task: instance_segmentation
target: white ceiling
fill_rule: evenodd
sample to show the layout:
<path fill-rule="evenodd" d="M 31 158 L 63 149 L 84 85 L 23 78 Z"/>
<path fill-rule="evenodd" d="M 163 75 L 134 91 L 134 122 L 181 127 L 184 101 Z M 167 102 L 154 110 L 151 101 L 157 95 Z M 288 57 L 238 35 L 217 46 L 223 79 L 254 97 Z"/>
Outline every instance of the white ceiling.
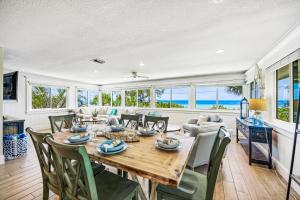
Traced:
<path fill-rule="evenodd" d="M 293 25 L 300 21 L 300 0 L 294 0 L 200 0 L 128 0 L 124 1 L 108 0 L 91 0 L 87 1 L 73 0 L 22 0 L 0 0 L 0 46 L 4 47 L 5 54 L 4 63 L 5 67 L 19 70 L 86 82 L 101 84 L 128 81 L 125 77 L 130 75 L 130 71 L 136 71 L 153 79 L 171 77 L 197 75 L 216 73 L 244 71 L 250 67 L 269 51 Z M 91 62 L 95 58 L 102 58 L 107 62 L 102 65 Z M 224 49 L 225 53 L 215 54 L 218 49 Z M 145 66 L 139 66 L 142 61 Z"/>

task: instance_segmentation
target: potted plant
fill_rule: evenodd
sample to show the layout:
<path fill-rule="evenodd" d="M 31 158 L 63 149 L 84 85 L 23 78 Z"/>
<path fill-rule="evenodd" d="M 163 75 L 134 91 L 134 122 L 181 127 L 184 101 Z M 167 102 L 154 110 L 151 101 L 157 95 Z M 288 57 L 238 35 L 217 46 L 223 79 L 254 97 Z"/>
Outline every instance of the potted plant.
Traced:
<path fill-rule="evenodd" d="M 95 109 L 92 113 L 92 117 L 94 120 L 98 119 L 98 114 L 99 112 Z"/>

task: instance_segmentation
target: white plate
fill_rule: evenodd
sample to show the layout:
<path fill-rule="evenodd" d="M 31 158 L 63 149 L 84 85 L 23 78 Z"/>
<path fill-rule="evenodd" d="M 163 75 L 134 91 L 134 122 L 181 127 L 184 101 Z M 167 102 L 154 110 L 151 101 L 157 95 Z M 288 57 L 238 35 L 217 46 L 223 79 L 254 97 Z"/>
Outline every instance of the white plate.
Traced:
<path fill-rule="evenodd" d="M 182 146 L 182 145 L 180 141 L 179 144 L 176 148 L 164 148 L 160 146 L 159 146 L 157 142 L 155 142 L 155 147 L 161 150 L 168 151 L 178 151 Z"/>
<path fill-rule="evenodd" d="M 97 147 L 97 151 L 102 154 L 107 155 L 111 155 L 120 153 L 126 150 L 128 146 L 127 145 L 126 143 L 123 148 L 121 150 L 113 152 L 106 152 L 102 151 L 99 147 Z"/>

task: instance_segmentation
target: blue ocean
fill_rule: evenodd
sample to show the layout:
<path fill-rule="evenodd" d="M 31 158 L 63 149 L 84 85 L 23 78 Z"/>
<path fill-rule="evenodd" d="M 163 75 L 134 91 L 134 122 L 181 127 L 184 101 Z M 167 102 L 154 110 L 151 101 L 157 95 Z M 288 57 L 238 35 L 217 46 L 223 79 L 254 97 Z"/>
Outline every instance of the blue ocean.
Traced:
<path fill-rule="evenodd" d="M 220 100 L 219 99 L 218 104 L 223 106 L 228 109 L 239 109 L 240 107 L 240 100 Z M 209 109 L 213 106 L 217 104 L 217 101 L 213 100 L 197 100 L 196 103 L 196 108 L 199 109 Z M 188 100 L 173 100 L 172 102 L 180 105 L 184 107 L 184 108 L 188 108 Z M 159 100 L 159 102 L 163 102 L 166 103 L 170 101 L 166 100 Z"/>
<path fill-rule="evenodd" d="M 278 100 L 277 103 L 278 107 L 281 108 L 289 107 L 289 103 L 291 103 L 287 100 Z"/>

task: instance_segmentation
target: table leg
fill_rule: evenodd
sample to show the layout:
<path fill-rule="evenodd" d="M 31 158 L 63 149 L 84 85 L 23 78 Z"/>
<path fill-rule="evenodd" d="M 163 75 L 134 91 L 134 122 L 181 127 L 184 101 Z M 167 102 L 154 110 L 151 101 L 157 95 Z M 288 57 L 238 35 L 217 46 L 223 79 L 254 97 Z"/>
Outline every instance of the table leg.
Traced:
<path fill-rule="evenodd" d="M 251 137 L 251 133 L 249 133 L 249 140 L 248 138 L 249 144 L 248 143 L 249 147 L 249 165 L 253 164 L 252 163 L 252 144 Z"/>
<path fill-rule="evenodd" d="M 141 200 L 147 200 L 147 198 L 141 186 L 141 185 L 140 183 L 139 191 L 139 195 Z M 138 183 L 139 183 L 137 176 L 133 174 L 130 174 L 130 175 L 132 178 L 132 180 Z"/>
<path fill-rule="evenodd" d="M 156 200 L 157 198 L 156 199 L 157 194 L 156 196 L 156 190 L 158 183 L 154 182 L 152 182 L 151 194 L 150 195 L 150 200 Z"/>
<path fill-rule="evenodd" d="M 238 128 L 236 128 L 236 140 L 237 144 L 239 141 L 238 132 Z"/>
<path fill-rule="evenodd" d="M 148 187 L 149 199 L 150 197 L 150 196 L 152 188 L 152 183 L 151 179 L 148 179 Z"/>

